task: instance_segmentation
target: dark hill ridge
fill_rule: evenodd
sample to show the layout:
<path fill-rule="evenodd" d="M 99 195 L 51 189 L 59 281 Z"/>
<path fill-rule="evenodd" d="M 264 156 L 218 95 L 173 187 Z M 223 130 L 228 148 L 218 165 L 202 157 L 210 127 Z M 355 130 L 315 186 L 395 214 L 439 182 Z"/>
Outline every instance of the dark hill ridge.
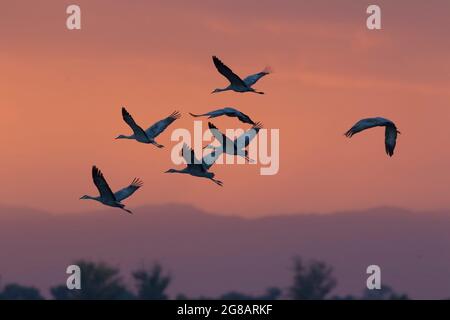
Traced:
<path fill-rule="evenodd" d="M 160 261 L 175 276 L 170 290 L 172 294 L 182 292 L 192 296 L 205 295 L 215 296 L 230 290 L 237 290 L 249 293 L 260 293 L 268 286 L 287 287 L 290 283 L 291 258 L 295 255 L 323 260 L 333 265 L 339 282 L 337 293 L 359 293 L 365 285 L 365 268 L 372 263 L 382 266 L 382 281 L 400 291 L 404 291 L 416 298 L 450 298 L 450 212 L 415 212 L 394 208 L 379 208 L 363 211 L 342 212 L 333 214 L 276 215 L 268 217 L 252 219 L 209 214 L 190 206 L 178 205 L 138 207 L 131 216 L 114 209 L 81 214 L 61 215 L 51 215 L 36 210 L 4 207 L 0 207 L 0 271 L 3 283 L 13 281 L 46 289 L 51 285 L 65 282 L 65 269 L 74 259 L 83 258 L 106 261 L 119 266 L 125 272 L 146 262 Z"/>

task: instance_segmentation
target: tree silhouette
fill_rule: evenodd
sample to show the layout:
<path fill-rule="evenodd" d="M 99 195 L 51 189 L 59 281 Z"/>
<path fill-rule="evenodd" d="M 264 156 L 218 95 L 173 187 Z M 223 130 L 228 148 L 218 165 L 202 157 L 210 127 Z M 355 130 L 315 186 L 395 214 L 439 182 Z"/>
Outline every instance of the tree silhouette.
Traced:
<path fill-rule="evenodd" d="M 150 268 L 143 267 L 131 273 L 136 286 L 136 295 L 130 292 L 123 283 L 118 268 L 112 267 L 104 263 L 96 263 L 84 260 L 80 260 L 74 263 L 80 267 L 81 273 L 81 289 L 69 290 L 65 284 L 56 286 L 50 289 L 52 296 L 56 299 L 66 300 L 73 299 L 87 300 L 92 299 L 106 300 L 123 299 L 164 300 L 168 299 L 166 291 L 171 282 L 171 276 L 164 273 L 161 265 L 156 263 Z M 295 257 L 294 262 L 293 283 L 286 295 L 292 299 L 305 300 L 320 300 L 328 298 L 337 283 L 333 275 L 332 267 L 321 261 L 311 261 L 306 263 L 299 257 Z M 5 286 L 0 292 L 0 300 L 35 300 L 44 299 L 37 288 L 23 286 L 12 283 Z M 331 299 L 344 300 L 353 300 L 357 299 L 370 300 L 396 300 L 409 299 L 408 295 L 396 293 L 390 286 L 382 286 L 382 290 L 365 290 L 361 296 L 348 295 L 331 297 Z M 275 300 L 280 298 L 283 291 L 276 287 L 270 287 L 261 295 L 250 295 L 235 291 L 231 291 L 221 295 L 216 299 L 227 300 Z M 186 300 L 191 298 L 179 293 L 175 299 Z M 202 296 L 195 299 L 208 300 L 215 298 Z"/>
<path fill-rule="evenodd" d="M 96 299 L 130 299 L 134 297 L 126 288 L 123 284 L 118 269 L 107 265 L 108 264 L 91 262 L 80 260 L 82 261 L 75 262 L 74 264 L 79 266 L 81 271 L 81 290 L 74 289 L 70 291 L 65 284 L 50 288 L 52 296 L 56 299 L 64 300 L 73 299 L 85 300 Z"/>
<path fill-rule="evenodd" d="M 28 287 L 17 284 L 7 284 L 0 293 L 0 300 L 40 300 L 45 299 L 41 295 L 38 289 L 32 287 Z"/>
<path fill-rule="evenodd" d="M 134 271 L 132 275 L 136 283 L 137 291 L 137 298 L 145 300 L 165 300 L 169 297 L 164 293 L 171 281 L 171 277 L 168 275 L 163 275 L 162 269 L 161 265 L 156 263 L 152 268 L 148 269 L 144 268 Z"/>
<path fill-rule="evenodd" d="M 227 293 L 223 294 L 217 298 L 203 296 L 191 298 L 184 294 L 179 294 L 174 298 L 177 300 L 235 300 L 274 300 L 279 299 L 282 293 L 282 290 L 276 287 L 269 287 L 264 294 L 260 295 L 255 295 L 255 296 L 242 293 L 235 291 L 231 291 Z"/>
<path fill-rule="evenodd" d="M 242 293 L 231 291 L 233 292 L 226 293 L 222 295 L 219 299 L 224 300 L 274 300 L 278 299 L 281 295 L 282 291 L 279 288 L 275 287 L 269 287 L 271 288 L 267 288 L 266 292 L 262 295 L 257 296 L 247 295 Z"/>
<path fill-rule="evenodd" d="M 365 289 L 361 298 L 361 299 L 366 300 L 407 300 L 409 299 L 408 295 L 404 294 L 399 294 L 394 291 L 390 286 L 384 285 L 380 289 L 368 290 L 370 289 Z"/>
<path fill-rule="evenodd" d="M 294 260 L 294 283 L 289 289 L 289 295 L 292 299 L 303 300 L 320 300 L 325 299 L 328 295 L 335 287 L 337 283 L 332 273 L 333 269 L 324 262 L 316 261 L 312 261 L 305 265 L 300 257 L 296 257 Z"/>

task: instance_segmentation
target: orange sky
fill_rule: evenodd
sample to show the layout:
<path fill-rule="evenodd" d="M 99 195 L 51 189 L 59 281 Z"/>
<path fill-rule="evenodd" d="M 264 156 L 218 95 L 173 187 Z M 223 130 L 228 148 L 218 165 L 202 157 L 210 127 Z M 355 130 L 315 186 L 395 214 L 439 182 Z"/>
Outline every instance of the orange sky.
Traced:
<path fill-rule="evenodd" d="M 365 24 L 367 3 L 360 1 L 231 1 L 224 2 L 198 1 L 188 4 L 181 1 L 73 1 L 47 0 L 34 4 L 21 0 L 1 4 L 0 35 L 0 142 L 2 146 L 0 198 L 3 204 L 27 206 L 62 212 L 100 209 L 99 204 L 78 200 L 82 194 L 96 194 L 89 173 L 93 163 L 102 168 L 113 190 L 122 187 L 138 175 L 146 185 L 125 203 L 131 208 L 146 204 L 174 202 L 189 203 L 209 211 L 253 216 L 270 213 L 329 211 L 387 205 L 418 209 L 450 208 L 449 186 L 450 182 L 450 126 L 450 44 L 448 40 L 450 3 L 446 1 L 377 1 L 382 10 L 382 31 L 367 31 Z M 234 106 L 269 128 L 280 128 L 280 172 L 274 176 L 260 176 L 258 166 L 213 166 L 212 171 L 226 184 L 222 189 L 208 181 L 180 175 L 168 175 L 161 172 L 173 167 L 170 158 L 170 129 L 157 140 L 166 146 L 165 150 L 113 137 L 131 132 L 121 118 L 120 108 L 123 104 L 143 127 L 179 109 L 184 115 L 169 128 L 193 128 L 193 119 L 186 112 L 202 113 L 219 107 Z M 225 93 L 210 95 L 214 88 L 224 86 L 227 82 L 215 70 L 211 60 L 214 53 L 242 76 L 258 71 L 268 64 L 276 71 L 255 85 L 267 95 Z M 384 152 L 383 128 L 372 129 L 349 140 L 342 135 L 358 119 L 371 116 L 383 116 L 396 122 L 401 132 L 394 157 L 390 159 Z M 66 6 L 73 3 L 80 5 L 82 12 L 82 31 L 70 31 L 65 28 Z M 213 122 L 222 129 L 240 126 L 236 119 L 220 118 Z"/>

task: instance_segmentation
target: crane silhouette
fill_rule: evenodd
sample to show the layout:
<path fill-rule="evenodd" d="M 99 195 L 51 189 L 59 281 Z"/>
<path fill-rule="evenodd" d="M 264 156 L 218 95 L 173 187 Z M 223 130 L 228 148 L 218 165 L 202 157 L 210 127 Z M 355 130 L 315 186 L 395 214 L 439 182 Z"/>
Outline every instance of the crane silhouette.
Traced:
<path fill-rule="evenodd" d="M 210 179 L 212 181 L 218 185 L 223 187 L 223 182 L 214 178 L 215 174 L 209 171 L 210 167 L 214 164 L 220 154 L 206 156 L 202 158 L 202 160 L 197 159 L 193 150 L 184 142 L 181 152 L 182 156 L 186 162 L 186 167 L 180 170 L 176 169 L 170 169 L 164 172 L 167 173 L 173 173 L 188 174 L 192 176 Z"/>
<path fill-rule="evenodd" d="M 396 146 L 397 134 L 400 134 L 400 131 L 398 131 L 396 125 L 390 120 L 385 118 L 379 117 L 375 117 L 373 118 L 369 118 L 363 119 L 359 121 L 351 128 L 344 135 L 350 138 L 354 135 L 358 133 L 367 129 L 379 126 L 385 126 L 385 151 L 391 158 L 394 153 L 394 150 Z"/>
<path fill-rule="evenodd" d="M 265 92 L 257 91 L 252 87 L 257 81 L 271 72 L 270 68 L 266 67 L 263 71 L 250 75 L 243 79 L 242 79 L 237 75 L 217 57 L 213 55 L 213 61 L 215 66 L 219 73 L 223 75 L 230 82 L 229 86 L 223 88 L 219 88 L 215 89 L 212 93 L 216 93 L 230 90 L 241 93 L 246 92 L 251 92 L 261 94 Z"/>
<path fill-rule="evenodd" d="M 173 122 L 181 117 L 181 114 L 177 111 L 174 112 L 167 117 L 157 122 L 150 127 L 146 130 L 143 130 L 135 121 L 128 111 L 123 106 L 122 111 L 122 116 L 124 121 L 130 126 L 133 131 L 133 134 L 128 136 L 124 135 L 120 135 L 115 138 L 118 139 L 133 139 L 139 142 L 147 144 L 152 144 L 160 148 L 165 146 L 158 144 L 154 139 L 159 135 Z"/>
<path fill-rule="evenodd" d="M 223 116 L 234 117 L 238 118 L 241 122 L 250 124 L 254 125 L 255 124 L 253 120 L 251 120 L 249 116 L 238 110 L 234 108 L 230 107 L 226 107 L 224 108 L 215 110 L 202 114 L 197 114 L 189 113 L 190 115 L 194 117 L 198 117 L 207 116 L 208 118 L 209 119 L 218 117 Z"/>
<path fill-rule="evenodd" d="M 102 173 L 96 166 L 92 166 L 92 177 L 93 181 L 99 192 L 100 196 L 94 196 L 84 195 L 79 199 L 85 199 L 94 200 L 108 206 L 115 207 L 119 208 L 131 214 L 132 213 L 129 209 L 125 209 L 125 205 L 120 202 L 129 197 L 140 188 L 144 184 L 141 180 L 137 178 L 133 179 L 132 183 L 126 187 L 121 189 L 114 193 L 112 191 Z"/>

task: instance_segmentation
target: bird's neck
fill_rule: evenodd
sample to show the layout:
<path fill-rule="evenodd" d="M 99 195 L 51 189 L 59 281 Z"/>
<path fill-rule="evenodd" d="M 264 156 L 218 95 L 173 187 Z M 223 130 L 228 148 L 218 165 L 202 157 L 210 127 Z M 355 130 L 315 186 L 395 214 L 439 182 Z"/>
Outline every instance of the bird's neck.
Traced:
<path fill-rule="evenodd" d="M 86 198 L 87 199 L 98 201 L 100 201 L 99 197 L 95 197 L 87 195 Z"/>
<path fill-rule="evenodd" d="M 181 170 L 177 169 L 172 169 L 171 173 L 186 173 L 185 169 Z"/>
<path fill-rule="evenodd" d="M 134 135 L 127 136 L 125 135 L 121 135 L 116 138 L 118 139 L 134 139 Z"/>

